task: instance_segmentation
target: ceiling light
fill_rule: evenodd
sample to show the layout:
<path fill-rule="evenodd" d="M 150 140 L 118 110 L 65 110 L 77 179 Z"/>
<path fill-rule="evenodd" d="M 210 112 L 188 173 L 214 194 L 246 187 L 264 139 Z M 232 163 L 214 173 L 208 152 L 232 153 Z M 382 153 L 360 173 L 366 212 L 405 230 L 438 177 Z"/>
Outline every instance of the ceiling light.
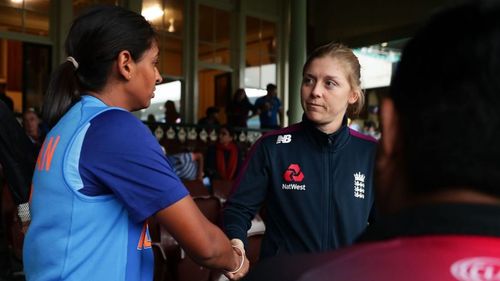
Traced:
<path fill-rule="evenodd" d="M 168 28 L 168 32 L 173 33 L 171 32 L 175 32 L 174 22 L 174 18 L 170 18 L 169 20 L 169 24 L 170 24 Z"/>
<path fill-rule="evenodd" d="M 156 5 L 142 10 L 142 15 L 146 20 L 151 21 L 163 16 L 164 13 L 160 6 Z"/>

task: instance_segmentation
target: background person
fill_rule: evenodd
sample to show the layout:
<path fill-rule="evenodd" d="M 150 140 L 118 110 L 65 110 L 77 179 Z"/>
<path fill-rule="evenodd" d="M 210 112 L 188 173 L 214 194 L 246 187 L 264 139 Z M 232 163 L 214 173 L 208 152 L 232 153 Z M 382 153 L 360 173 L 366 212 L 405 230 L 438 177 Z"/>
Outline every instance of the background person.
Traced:
<path fill-rule="evenodd" d="M 270 83 L 266 87 L 267 94 L 265 96 L 258 98 L 255 102 L 255 107 L 259 116 L 260 124 L 261 129 L 277 129 L 282 126 L 283 118 L 283 110 L 281 102 L 277 96 L 277 89 L 276 85 Z"/>
<path fill-rule="evenodd" d="M 0 78 L 0 100 L 3 101 L 6 106 L 9 110 L 13 112 L 14 110 L 14 104 L 12 98 L 8 97 L 6 93 L 6 80 L 2 78 Z"/>
<path fill-rule="evenodd" d="M 162 80 L 157 68 L 159 50 L 154 29 L 140 14 L 115 6 L 101 6 L 89 10 L 73 21 L 65 44 L 68 60 L 62 63 L 51 78 L 43 107 L 44 119 L 51 128 L 38 159 L 33 180 L 32 201 L 32 221 L 25 239 L 23 256 L 27 280 L 152 280 L 154 265 L 147 220 L 152 215 L 174 237 L 193 260 L 207 267 L 226 270 L 226 275 L 235 279 L 239 278 L 249 269 L 241 250 L 234 248 L 222 232 L 207 220 L 197 207 L 167 161 L 157 141 L 146 126 L 129 112 L 148 107 L 154 94 L 155 85 Z"/>
<path fill-rule="evenodd" d="M 165 106 L 165 121 L 167 125 L 172 125 L 181 123 L 181 120 L 180 115 L 177 111 L 175 104 L 172 100 L 167 100 L 165 103 L 164 108 Z"/>
<path fill-rule="evenodd" d="M 367 225 L 372 208 L 374 195 L 372 189 L 373 172 L 376 144 L 374 139 L 350 130 L 347 126 L 346 110 L 351 106 L 355 112 L 362 108 L 364 101 L 363 93 L 360 87 L 360 68 L 358 60 L 349 48 L 339 44 L 328 44 L 318 48 L 312 52 L 304 66 L 301 90 L 301 103 L 304 110 L 303 121 L 282 130 L 277 130 L 265 135 L 255 143 L 236 181 L 232 196 L 228 200 L 223 212 L 223 227 L 229 238 L 246 243 L 247 231 L 250 227 L 251 221 L 264 203 L 266 208 L 265 220 L 266 230 L 261 249 L 261 258 L 307 252 L 319 252 L 334 249 L 351 244 Z"/>
<path fill-rule="evenodd" d="M 240 87 L 235 93 L 231 102 L 228 106 L 227 111 L 228 121 L 228 125 L 232 127 L 239 127 L 246 128 L 248 119 L 251 118 L 256 110 L 249 100 L 244 89 Z"/>
<path fill-rule="evenodd" d="M 204 176 L 204 158 L 202 152 L 182 152 L 171 155 L 167 155 L 171 165 L 178 177 L 182 180 L 202 180 Z"/>
<path fill-rule="evenodd" d="M 218 119 L 219 110 L 216 106 L 211 106 L 206 109 L 206 115 L 198 121 L 198 125 L 203 128 L 212 129 L 216 128 L 220 126 L 220 123 Z"/>
<path fill-rule="evenodd" d="M 24 231 L 31 218 L 28 205 L 31 182 L 36 160 L 33 145 L 20 125 L 13 113 L 4 102 L 0 100 L 0 188 L 7 188 L 10 192 L 13 202 L 17 207 L 19 219 Z M 3 220 L 0 224 L 0 280 L 4 278 L 10 281 L 23 267 L 18 265 L 11 250 L 8 246 L 8 242 L 7 238 L 13 229 L 19 229 L 10 225 L 6 225 Z M 7 201 L 1 198 L 4 192 L 0 192 L 0 206 L 3 211 L 5 207 L 1 205 Z M 22 232 L 17 234 L 22 236 Z"/>
<path fill-rule="evenodd" d="M 40 150 L 45 137 L 45 133 L 42 127 L 42 123 L 40 117 L 34 109 L 27 109 L 23 114 L 23 127 L 25 132 L 30 139 L 34 145 L 35 149 L 35 156 L 38 155 L 39 150 Z"/>
<path fill-rule="evenodd" d="M 390 97 L 382 100 L 381 114 L 382 134 L 377 162 L 377 207 L 383 214 L 381 219 L 370 225 L 357 246 L 336 252 L 319 255 L 306 255 L 270 260 L 261 264 L 246 280 L 263 280 L 258 277 L 274 280 L 306 281 L 341 280 L 375 281 L 390 280 L 424 281 L 494 280 L 499 278 L 500 258 L 500 151 L 498 146 L 500 119 L 500 79 L 500 8 L 499 3 L 477 1 L 458 6 L 437 14 L 405 47 L 391 86 Z"/>
<path fill-rule="evenodd" d="M 206 160 L 206 170 L 208 175 L 213 178 L 227 180 L 234 180 L 241 165 L 241 154 L 237 145 L 234 141 L 234 131 L 228 125 L 224 125 L 219 128 L 218 139 L 217 143 L 208 147 Z"/>

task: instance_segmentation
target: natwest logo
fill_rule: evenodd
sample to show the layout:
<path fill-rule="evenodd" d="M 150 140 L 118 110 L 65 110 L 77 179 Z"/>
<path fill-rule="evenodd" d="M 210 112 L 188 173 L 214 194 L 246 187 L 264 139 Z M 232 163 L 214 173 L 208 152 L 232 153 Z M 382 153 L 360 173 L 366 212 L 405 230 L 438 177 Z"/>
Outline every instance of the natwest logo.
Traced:
<path fill-rule="evenodd" d="M 450 269 L 451 273 L 457 280 L 464 281 L 495 281 L 500 280 L 500 259 L 496 257 L 473 257 L 460 260 L 453 263 Z"/>
<path fill-rule="evenodd" d="M 301 170 L 299 165 L 297 164 L 291 164 L 284 173 L 283 175 L 283 179 L 287 182 L 302 182 L 304 178 L 304 175 Z"/>

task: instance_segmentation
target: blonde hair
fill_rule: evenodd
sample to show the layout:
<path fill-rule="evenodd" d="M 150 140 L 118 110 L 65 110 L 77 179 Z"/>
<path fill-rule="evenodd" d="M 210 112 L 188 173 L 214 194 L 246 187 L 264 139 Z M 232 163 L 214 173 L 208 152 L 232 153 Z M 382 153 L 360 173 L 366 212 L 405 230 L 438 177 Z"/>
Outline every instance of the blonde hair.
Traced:
<path fill-rule="evenodd" d="M 350 104 L 347 111 L 349 115 L 358 115 L 364 107 L 365 101 L 365 96 L 364 92 L 361 88 L 361 81 L 360 66 L 358 58 L 354 54 L 352 50 L 343 44 L 333 42 L 317 48 L 310 54 L 303 68 L 303 75 L 314 59 L 320 58 L 328 56 L 338 60 L 346 66 L 347 72 L 347 78 L 351 87 L 358 97 L 357 101 L 353 104 Z"/>

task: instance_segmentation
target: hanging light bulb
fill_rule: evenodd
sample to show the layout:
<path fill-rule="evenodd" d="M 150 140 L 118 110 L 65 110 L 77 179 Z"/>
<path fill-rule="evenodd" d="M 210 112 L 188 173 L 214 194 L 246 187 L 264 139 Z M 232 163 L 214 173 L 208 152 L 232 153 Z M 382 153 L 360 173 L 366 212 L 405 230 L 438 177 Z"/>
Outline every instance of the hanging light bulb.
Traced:
<path fill-rule="evenodd" d="M 170 24 L 168 28 L 168 32 L 173 33 L 171 32 L 175 32 L 174 22 L 174 18 L 170 18 L 169 20 L 169 24 Z"/>
<path fill-rule="evenodd" d="M 145 9 L 143 9 L 141 14 L 143 15 L 146 20 L 151 21 L 161 17 L 164 13 L 160 6 L 159 5 L 155 5 Z"/>

